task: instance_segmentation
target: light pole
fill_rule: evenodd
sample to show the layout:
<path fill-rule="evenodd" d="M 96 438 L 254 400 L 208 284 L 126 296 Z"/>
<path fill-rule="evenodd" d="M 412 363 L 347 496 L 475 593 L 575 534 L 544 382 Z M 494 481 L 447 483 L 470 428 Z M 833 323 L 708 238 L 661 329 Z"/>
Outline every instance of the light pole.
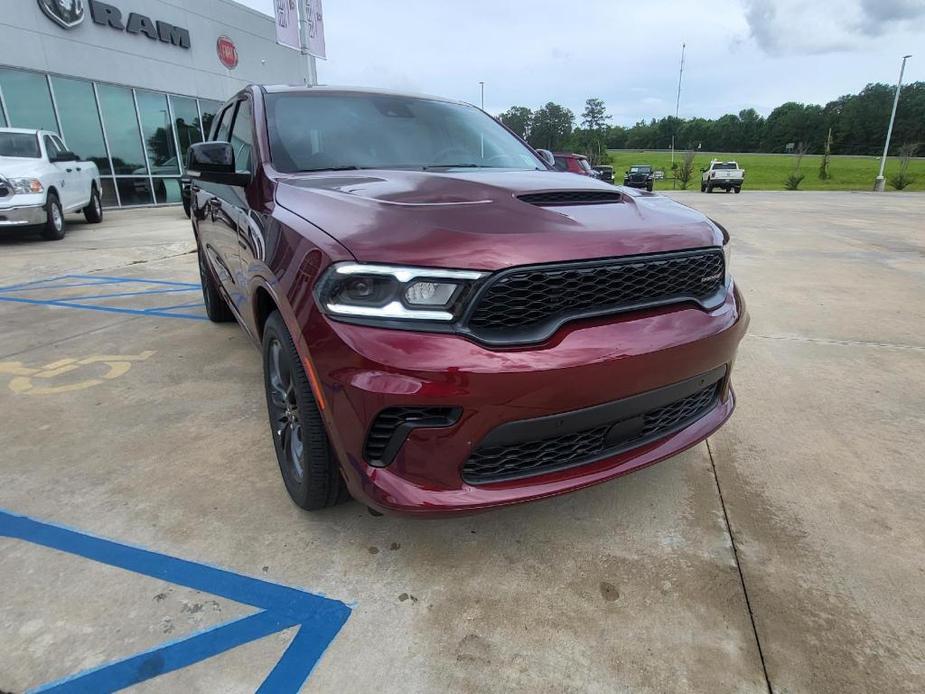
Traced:
<path fill-rule="evenodd" d="M 481 95 L 481 109 L 484 110 L 485 104 L 485 82 L 480 80 L 479 85 L 480 83 Z"/>
<path fill-rule="evenodd" d="M 891 136 L 898 104 L 905 65 L 907 59 L 912 55 L 905 55 L 902 59 L 901 67 L 895 93 L 893 106 L 885 142 L 883 154 L 881 160 L 879 174 L 875 180 L 874 191 L 879 192 L 883 192 L 885 187 L 884 172 Z"/>
<path fill-rule="evenodd" d="M 679 114 L 679 107 L 685 55 L 686 42 L 682 44 L 681 62 L 680 62 L 678 86 L 676 104 L 675 122 L 673 124 L 673 128 L 671 144 L 671 163 L 673 168 L 675 151 L 675 132 L 677 128 L 677 122 Z"/>

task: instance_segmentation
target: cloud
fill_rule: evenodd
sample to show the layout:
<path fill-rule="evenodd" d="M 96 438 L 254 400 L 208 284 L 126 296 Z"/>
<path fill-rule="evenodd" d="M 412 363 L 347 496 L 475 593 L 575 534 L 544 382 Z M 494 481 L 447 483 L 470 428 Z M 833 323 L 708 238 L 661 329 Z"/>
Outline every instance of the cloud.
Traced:
<path fill-rule="evenodd" d="M 816 55 L 828 53 L 856 51 L 872 38 L 899 30 L 911 31 L 925 26 L 925 0 L 817 0 L 813 3 L 802 0 L 744 0 L 745 16 L 751 36 L 762 50 L 774 56 L 789 55 Z"/>
<path fill-rule="evenodd" d="M 864 33 L 870 36 L 879 36 L 892 29 L 898 24 L 910 25 L 910 28 L 925 26 L 925 3 L 921 0 L 861 0 L 861 8 L 863 17 L 858 28 Z"/>

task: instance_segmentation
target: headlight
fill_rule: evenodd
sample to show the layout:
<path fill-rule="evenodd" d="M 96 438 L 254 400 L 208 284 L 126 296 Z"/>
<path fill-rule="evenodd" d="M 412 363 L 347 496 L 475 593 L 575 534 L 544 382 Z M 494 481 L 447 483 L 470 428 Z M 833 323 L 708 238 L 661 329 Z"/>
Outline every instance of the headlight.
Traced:
<path fill-rule="evenodd" d="M 43 192 L 44 188 L 40 180 L 32 178 L 15 178 L 10 180 L 15 194 L 35 194 Z"/>
<path fill-rule="evenodd" d="M 393 320 L 424 320 L 449 322 L 457 318 L 473 283 L 487 274 L 475 271 L 360 264 L 348 262 L 332 265 L 319 282 L 316 293 L 319 305 L 326 313 L 337 316 Z"/>

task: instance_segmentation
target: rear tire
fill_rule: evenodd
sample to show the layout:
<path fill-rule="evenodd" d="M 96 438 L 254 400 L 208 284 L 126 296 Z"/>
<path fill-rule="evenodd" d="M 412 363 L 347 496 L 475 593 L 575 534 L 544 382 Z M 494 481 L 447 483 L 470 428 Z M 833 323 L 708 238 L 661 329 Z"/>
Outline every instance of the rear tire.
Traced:
<path fill-rule="evenodd" d="M 279 312 L 274 310 L 265 324 L 263 339 L 263 361 L 267 404 L 272 435 L 278 463 L 287 491 L 295 504 L 306 510 L 318 510 L 335 505 L 349 498 L 337 463 L 332 452 L 317 403 L 292 338 Z"/>
<path fill-rule="evenodd" d="M 46 222 L 41 233 L 42 237 L 46 240 L 59 240 L 63 239 L 66 233 L 63 212 L 58 196 L 55 192 L 49 192 L 47 197 L 46 206 Z"/>
<path fill-rule="evenodd" d="M 103 218 L 103 213 L 100 194 L 94 182 L 91 191 L 91 197 L 89 203 L 83 210 L 85 218 L 88 223 L 101 223 Z"/>
<path fill-rule="evenodd" d="M 734 189 L 734 193 L 738 195 L 741 191 L 741 187 L 740 186 L 736 186 Z"/>
<path fill-rule="evenodd" d="M 207 315 L 210 321 L 217 323 L 229 322 L 234 320 L 234 315 L 221 294 L 211 271 L 208 267 L 204 252 L 201 246 L 197 244 L 197 251 L 203 296 Z"/>

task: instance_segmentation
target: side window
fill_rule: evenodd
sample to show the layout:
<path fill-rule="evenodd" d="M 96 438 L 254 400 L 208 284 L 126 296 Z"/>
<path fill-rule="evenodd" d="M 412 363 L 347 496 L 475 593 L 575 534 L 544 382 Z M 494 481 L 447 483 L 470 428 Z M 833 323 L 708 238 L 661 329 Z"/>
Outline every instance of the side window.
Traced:
<path fill-rule="evenodd" d="M 55 143 L 51 136 L 45 135 L 43 139 L 44 144 L 49 160 L 51 160 L 61 152 L 61 151 Z"/>
<path fill-rule="evenodd" d="M 252 108 L 250 100 L 246 99 L 241 101 L 237 111 L 230 140 L 235 156 L 235 163 L 237 171 L 244 171 L 253 172 L 252 161 L 253 133 L 252 120 Z"/>
<path fill-rule="evenodd" d="M 212 138 L 213 141 L 227 141 L 230 130 L 236 104 L 232 102 L 221 114 L 216 124 L 216 129 L 213 137 Z"/>
<path fill-rule="evenodd" d="M 566 159 L 562 157 L 555 157 L 554 169 L 558 171 L 568 171 L 568 164 Z"/>
<path fill-rule="evenodd" d="M 52 135 L 52 139 L 55 144 L 61 152 L 67 151 L 67 147 L 65 146 L 63 142 L 57 135 Z"/>

